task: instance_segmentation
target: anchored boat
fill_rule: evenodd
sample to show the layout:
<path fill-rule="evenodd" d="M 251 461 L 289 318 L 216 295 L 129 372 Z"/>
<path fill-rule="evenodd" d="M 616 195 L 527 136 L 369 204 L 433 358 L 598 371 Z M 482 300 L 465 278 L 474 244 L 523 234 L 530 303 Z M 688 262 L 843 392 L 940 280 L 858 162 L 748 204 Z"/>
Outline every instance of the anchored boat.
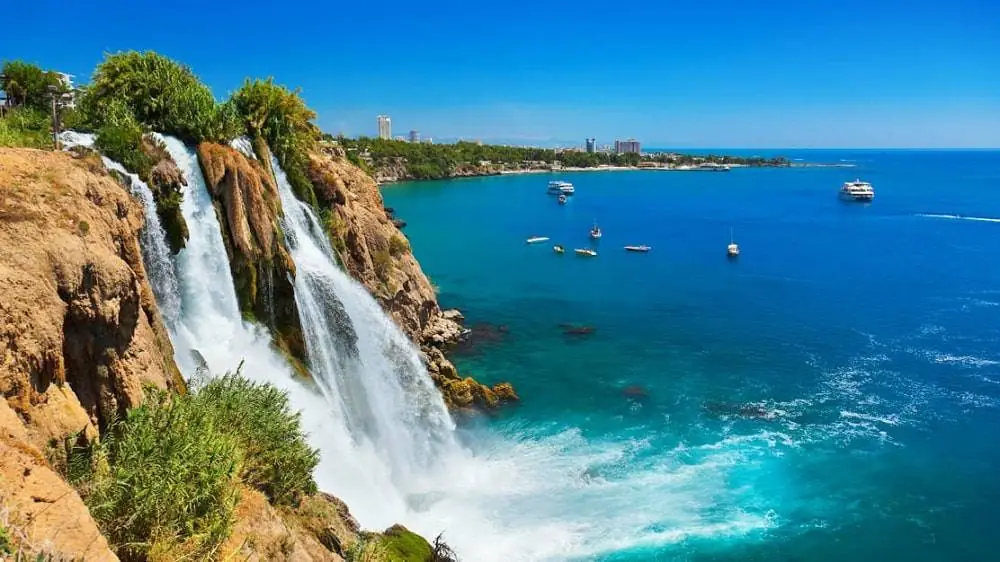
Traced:
<path fill-rule="evenodd" d="M 564 252 L 564 247 L 561 245 L 556 245 L 553 247 L 553 251 L 558 254 L 563 254 Z"/>
<path fill-rule="evenodd" d="M 852 182 L 845 182 L 842 186 L 839 192 L 839 196 L 842 200 L 849 201 L 871 202 L 874 198 L 874 189 L 870 183 L 861 181 L 859 178 Z"/>
<path fill-rule="evenodd" d="M 597 252 L 591 249 L 576 249 L 574 250 L 577 255 L 588 257 L 597 257 Z"/>
<path fill-rule="evenodd" d="M 550 181 L 548 185 L 548 193 L 554 193 L 568 195 L 572 195 L 575 191 L 574 187 L 571 183 L 564 181 Z"/>
<path fill-rule="evenodd" d="M 740 253 L 739 246 L 735 243 L 733 239 L 732 228 L 731 229 L 731 241 L 727 248 L 727 255 L 732 258 L 737 257 Z"/>
<path fill-rule="evenodd" d="M 652 247 L 645 245 L 633 246 L 635 245 L 628 245 L 630 246 L 625 246 L 625 250 L 631 252 L 648 252 Z"/>
<path fill-rule="evenodd" d="M 536 237 L 531 237 L 526 240 L 527 244 L 532 244 L 547 241 L 549 240 L 549 237 L 534 236 Z"/>
<path fill-rule="evenodd" d="M 590 232 L 590 238 L 596 240 L 602 238 L 602 231 L 597 225 L 596 220 Z"/>

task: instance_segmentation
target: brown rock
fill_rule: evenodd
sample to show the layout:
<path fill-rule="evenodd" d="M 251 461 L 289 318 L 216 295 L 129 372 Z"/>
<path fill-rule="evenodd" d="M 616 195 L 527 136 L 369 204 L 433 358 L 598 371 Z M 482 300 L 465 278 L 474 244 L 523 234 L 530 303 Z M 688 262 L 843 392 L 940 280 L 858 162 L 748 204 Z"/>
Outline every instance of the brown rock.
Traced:
<path fill-rule="evenodd" d="M 173 361 L 173 351 L 153 299 L 139 251 L 138 235 L 143 223 L 142 209 L 115 180 L 67 154 L 28 150 L 0 149 L 0 391 L 24 423 L 29 440 L 40 448 L 80 431 L 93 436 L 99 427 L 142 399 L 144 385 L 183 390 L 183 382 Z"/>
<path fill-rule="evenodd" d="M 15 546 L 31 554 L 45 554 L 57 559 L 110 562 L 118 560 L 99 530 L 79 495 L 48 466 L 40 452 L 22 441 L 0 434 L 0 500 L 6 516 L 3 525 Z"/>
<path fill-rule="evenodd" d="M 513 387 L 509 382 L 502 382 L 504 383 L 499 383 L 493 386 L 493 391 L 500 401 L 505 402 L 519 401 L 520 399 Z"/>
<path fill-rule="evenodd" d="M 271 174 L 258 160 L 249 158 L 231 147 L 210 143 L 201 143 L 197 150 L 206 183 L 220 211 L 220 224 L 242 310 L 276 332 L 279 347 L 301 362 L 306 356 L 294 291 L 294 265 L 280 233 L 279 219 L 282 212 L 276 184 Z"/>

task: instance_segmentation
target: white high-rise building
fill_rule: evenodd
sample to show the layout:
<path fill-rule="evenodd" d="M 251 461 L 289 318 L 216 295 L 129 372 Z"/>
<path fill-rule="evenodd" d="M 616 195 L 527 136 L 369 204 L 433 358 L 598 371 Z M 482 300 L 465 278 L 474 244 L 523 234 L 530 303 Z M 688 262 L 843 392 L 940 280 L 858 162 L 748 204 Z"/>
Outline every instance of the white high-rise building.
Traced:
<path fill-rule="evenodd" d="M 378 131 L 378 137 L 383 140 L 388 140 L 392 138 L 391 131 L 391 118 L 387 115 L 377 115 Z"/>

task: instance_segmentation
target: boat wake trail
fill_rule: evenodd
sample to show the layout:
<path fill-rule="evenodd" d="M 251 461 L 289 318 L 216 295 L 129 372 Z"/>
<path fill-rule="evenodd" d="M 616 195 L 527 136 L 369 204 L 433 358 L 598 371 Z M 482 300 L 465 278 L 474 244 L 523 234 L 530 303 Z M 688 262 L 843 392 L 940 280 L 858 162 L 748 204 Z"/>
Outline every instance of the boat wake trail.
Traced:
<path fill-rule="evenodd" d="M 917 213 L 916 216 L 926 218 L 957 220 L 962 220 L 983 222 L 1000 223 L 1000 218 L 984 217 L 967 216 L 948 214 Z"/>

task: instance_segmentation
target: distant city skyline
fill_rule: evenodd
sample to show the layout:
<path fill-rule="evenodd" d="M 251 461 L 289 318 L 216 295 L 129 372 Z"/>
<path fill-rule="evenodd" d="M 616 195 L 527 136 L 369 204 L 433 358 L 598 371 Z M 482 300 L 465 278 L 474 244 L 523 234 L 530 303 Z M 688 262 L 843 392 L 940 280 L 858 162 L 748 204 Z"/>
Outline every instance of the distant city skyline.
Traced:
<path fill-rule="evenodd" d="M 529 16 L 498 21 L 487 4 L 428 11 L 420 5 L 401 2 L 331 4 L 306 0 L 291 11 L 277 11 L 251 0 L 240 9 L 239 27 L 266 31 L 269 41 L 237 43 L 217 32 L 217 20 L 229 13 L 226 6 L 184 2 L 171 11 L 143 3 L 109 0 L 97 6 L 41 0 L 5 5 L 4 14 L 9 21 L 46 21 L 46 34 L 26 24 L 5 27 L 0 58 L 19 58 L 74 75 L 84 84 L 106 52 L 152 49 L 186 64 L 223 100 L 248 77 L 269 77 L 301 92 L 323 131 L 372 136 L 372 115 L 390 114 L 398 131 L 419 130 L 436 138 L 514 139 L 523 144 L 636 137 L 646 146 L 699 147 L 1000 147 L 1000 4 L 983 0 L 932 0 L 926 3 L 849 0 L 809 2 L 778 0 L 767 5 L 722 0 L 707 14 L 701 5 L 628 4 L 597 11 L 513 0 L 504 10 Z M 582 41 L 555 61 L 550 57 L 553 25 L 571 37 L 601 36 L 600 42 Z M 380 37 L 423 37 L 416 42 L 372 41 L 362 22 L 378 21 Z M 359 23 L 329 33 L 330 21 Z M 116 33 L 80 32 L 113 28 Z"/>

